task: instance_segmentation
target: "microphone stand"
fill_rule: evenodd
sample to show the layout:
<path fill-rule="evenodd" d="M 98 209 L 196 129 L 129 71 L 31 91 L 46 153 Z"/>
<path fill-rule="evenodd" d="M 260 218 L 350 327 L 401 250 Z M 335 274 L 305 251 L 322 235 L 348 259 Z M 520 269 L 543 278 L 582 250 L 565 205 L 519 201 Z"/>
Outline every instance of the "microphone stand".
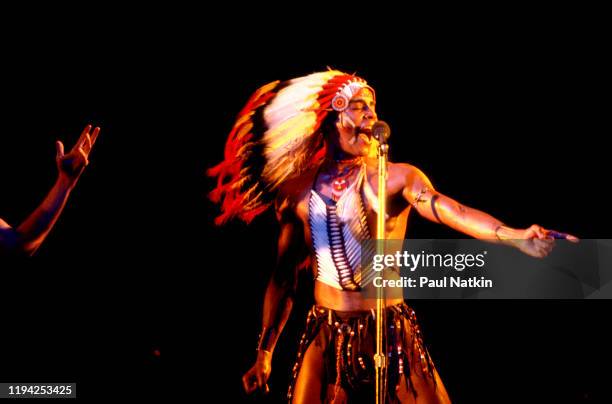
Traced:
<path fill-rule="evenodd" d="M 389 148 L 387 141 L 389 134 L 388 126 L 381 122 L 384 126 L 381 130 L 374 131 L 379 133 L 378 139 L 379 143 L 378 150 L 378 204 L 376 254 L 384 254 L 385 247 L 386 197 L 386 184 L 387 174 L 388 152 Z M 385 400 L 386 386 L 386 356 L 383 350 L 384 327 L 385 307 L 384 288 L 378 287 L 376 293 L 376 352 L 374 356 L 374 360 L 376 373 L 375 381 L 376 399 L 376 404 L 384 404 Z M 384 269 L 383 271 L 383 280 L 384 278 Z"/>

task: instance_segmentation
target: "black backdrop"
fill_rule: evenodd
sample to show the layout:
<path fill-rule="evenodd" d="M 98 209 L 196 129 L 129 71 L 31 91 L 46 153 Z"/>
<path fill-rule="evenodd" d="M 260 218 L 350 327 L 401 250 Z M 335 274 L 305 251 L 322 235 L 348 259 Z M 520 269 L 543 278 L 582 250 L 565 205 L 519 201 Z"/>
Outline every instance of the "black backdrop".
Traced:
<path fill-rule="evenodd" d="M 241 394 L 239 377 L 253 361 L 265 285 L 274 261 L 276 227 L 269 211 L 250 226 L 236 223 L 217 229 L 211 223 L 218 210 L 205 199 L 213 184 L 204 177 L 205 169 L 221 160 L 225 137 L 245 100 L 259 85 L 324 69 L 328 65 L 364 76 L 377 90 L 379 116 L 392 126 L 391 160 L 412 162 L 425 172 L 439 190 L 468 205 L 482 209 L 516 227 L 537 223 L 590 239 L 610 236 L 605 194 L 607 167 L 603 136 L 609 135 L 602 96 L 608 87 L 597 31 L 551 35 L 547 28 L 479 30 L 460 26 L 440 31 L 437 25 L 409 34 L 382 33 L 376 45 L 363 31 L 324 47 L 316 40 L 275 47 L 264 40 L 283 33 L 264 26 L 257 37 L 230 39 L 231 24 L 216 31 L 183 26 L 170 35 L 161 24 L 122 40 L 108 41 L 103 35 L 82 47 L 70 34 L 13 47 L 6 61 L 0 120 L 0 215 L 16 225 L 41 201 L 55 177 L 53 140 L 59 138 L 71 145 L 87 122 L 102 126 L 102 131 L 88 168 L 48 241 L 31 260 L 1 261 L 3 324 L 0 340 L 0 374 L 2 381 L 77 381 L 80 397 L 111 396 L 118 392 L 133 395 L 223 396 L 232 401 L 248 400 Z M 610 332 L 603 326 L 611 305 L 606 301 L 414 301 L 426 340 L 452 398 L 457 402 L 546 401 L 597 402 L 607 376 L 596 368 L 610 358 Z M 262 402 L 275 402 L 283 396 L 304 313 L 310 302 L 311 279 L 302 279 L 299 302 L 277 349 L 271 382 L 272 394 Z M 459 237 L 454 232 L 412 216 L 407 237 Z"/>

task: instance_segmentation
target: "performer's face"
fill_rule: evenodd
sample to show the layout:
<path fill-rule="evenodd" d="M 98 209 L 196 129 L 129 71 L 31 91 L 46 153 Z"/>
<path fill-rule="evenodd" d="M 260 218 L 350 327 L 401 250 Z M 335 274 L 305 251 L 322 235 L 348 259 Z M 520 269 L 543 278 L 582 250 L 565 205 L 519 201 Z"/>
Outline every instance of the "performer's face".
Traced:
<path fill-rule="evenodd" d="M 375 141 L 372 137 L 371 130 L 374 124 L 377 120 L 377 116 L 375 110 L 375 101 L 372 93 L 369 89 L 365 88 L 357 93 L 350 101 L 347 109 L 340 113 L 336 125 L 339 136 L 338 140 L 340 148 L 346 153 L 356 156 L 365 156 L 369 154 L 370 148 L 375 146 Z"/>

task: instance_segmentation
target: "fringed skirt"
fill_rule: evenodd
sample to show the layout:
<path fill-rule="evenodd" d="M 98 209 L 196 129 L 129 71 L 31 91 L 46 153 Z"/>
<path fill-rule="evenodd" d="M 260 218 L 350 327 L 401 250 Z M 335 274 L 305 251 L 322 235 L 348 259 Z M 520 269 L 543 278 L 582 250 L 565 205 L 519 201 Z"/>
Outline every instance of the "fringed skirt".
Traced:
<path fill-rule="evenodd" d="M 315 305 L 308 313 L 305 331 L 301 339 L 296 362 L 292 370 L 292 381 L 289 388 L 288 397 L 290 401 L 308 347 L 316 340 L 318 345 L 324 349 L 324 371 L 321 398 L 323 402 L 354 402 L 359 401 L 374 402 L 375 374 L 374 356 L 376 347 L 376 328 L 375 311 L 340 312 Z M 422 372 L 420 376 L 431 378 L 435 383 L 433 363 L 423 341 L 414 310 L 403 303 L 385 309 L 383 349 L 387 357 L 385 384 L 387 403 L 397 402 L 396 393 L 403 377 L 409 390 L 416 395 L 411 379 L 411 371 Z"/>

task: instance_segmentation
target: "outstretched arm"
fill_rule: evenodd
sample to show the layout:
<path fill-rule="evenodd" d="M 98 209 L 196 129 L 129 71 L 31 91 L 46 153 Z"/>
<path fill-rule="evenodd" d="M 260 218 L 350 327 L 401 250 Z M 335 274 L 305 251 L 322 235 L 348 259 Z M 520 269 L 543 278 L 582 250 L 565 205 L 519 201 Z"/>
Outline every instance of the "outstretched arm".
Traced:
<path fill-rule="evenodd" d="M 423 217 L 436 222 L 444 224 L 458 231 L 478 239 L 495 241 L 515 247 L 527 254 L 536 257 L 544 257 L 550 252 L 554 245 L 554 238 L 563 238 L 577 243 L 577 238 L 568 234 L 545 229 L 535 224 L 525 229 L 518 229 L 507 226 L 499 220 L 484 212 L 466 206 L 436 191 L 427 177 L 418 168 L 411 166 L 404 166 L 406 183 L 403 193 L 405 198 Z"/>
<path fill-rule="evenodd" d="M 255 364 L 243 377 L 243 384 L 247 393 L 251 393 L 259 389 L 268 392 L 267 381 L 271 372 L 271 364 L 273 352 L 277 341 L 286 323 L 292 309 L 294 296 L 297 285 L 297 275 L 299 264 L 304 258 L 303 226 L 286 201 L 278 202 L 276 209 L 281 228 L 278 244 L 278 257 L 276 266 L 266 290 L 264 299 L 262 329 L 257 350 L 257 358 Z"/>
<path fill-rule="evenodd" d="M 91 125 L 88 125 L 82 133 L 78 141 L 68 154 L 64 154 L 64 144 L 60 141 L 56 141 L 56 162 L 58 169 L 58 177 L 54 185 L 44 200 L 30 215 L 22 224 L 15 228 L 0 219 L 0 253 L 21 253 L 31 255 L 36 251 L 45 239 L 59 217 L 71 192 L 88 163 L 88 157 L 101 129 L 96 127 L 90 135 Z"/>

